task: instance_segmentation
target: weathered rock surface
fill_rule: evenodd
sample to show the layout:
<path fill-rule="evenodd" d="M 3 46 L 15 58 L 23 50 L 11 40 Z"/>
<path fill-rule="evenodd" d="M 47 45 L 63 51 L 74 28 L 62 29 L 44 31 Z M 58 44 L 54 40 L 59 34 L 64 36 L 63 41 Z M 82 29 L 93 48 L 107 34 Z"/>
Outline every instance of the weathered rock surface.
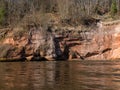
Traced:
<path fill-rule="evenodd" d="M 26 33 L 22 34 L 19 36 L 15 36 L 13 32 L 15 30 L 11 31 L 6 31 L 6 34 L 3 36 L 5 37 L 2 41 L 1 39 L 0 51 L 1 49 L 0 56 L 1 60 L 9 60 L 7 59 L 14 60 L 29 60 L 27 61 L 34 60 L 40 61 L 43 60 L 76 60 L 111 60 L 120 59 L 120 25 L 118 24 L 114 24 L 112 25 L 105 25 L 107 26 L 102 25 L 94 30 L 88 31 L 82 31 L 78 30 L 78 28 L 69 29 L 69 27 L 64 30 L 60 29 L 60 31 L 54 31 L 48 32 L 50 31 L 45 31 L 40 27 L 33 27 L 28 31 Z"/>
<path fill-rule="evenodd" d="M 67 33 L 67 36 L 63 36 L 58 39 L 61 52 L 62 52 L 61 55 L 62 56 L 69 60 L 75 59 L 90 60 L 111 60 L 120 59 L 120 25 L 118 24 L 114 24 L 112 25 L 99 27 L 95 30 L 90 31 L 86 32 L 80 32 L 77 36 L 75 35 L 74 37 L 74 33 L 70 32 L 71 33 Z"/>

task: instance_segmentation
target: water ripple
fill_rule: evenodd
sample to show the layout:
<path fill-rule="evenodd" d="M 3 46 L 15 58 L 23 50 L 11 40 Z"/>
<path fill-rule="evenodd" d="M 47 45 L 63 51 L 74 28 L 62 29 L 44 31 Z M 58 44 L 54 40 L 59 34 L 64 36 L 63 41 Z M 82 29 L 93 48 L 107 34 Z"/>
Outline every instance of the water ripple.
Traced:
<path fill-rule="evenodd" d="M 65 61 L 57 62 L 56 61 L 50 62 L 24 62 L 0 63 L 0 90 L 120 90 L 120 61 L 106 61 L 100 60 L 102 61 L 81 61 L 69 62 Z"/>

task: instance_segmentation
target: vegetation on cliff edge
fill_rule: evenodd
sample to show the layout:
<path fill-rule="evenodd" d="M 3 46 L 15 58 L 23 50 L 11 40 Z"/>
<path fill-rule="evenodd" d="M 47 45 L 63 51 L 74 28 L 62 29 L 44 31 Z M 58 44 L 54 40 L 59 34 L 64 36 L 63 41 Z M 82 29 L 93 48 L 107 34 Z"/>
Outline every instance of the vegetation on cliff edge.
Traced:
<path fill-rule="evenodd" d="M 120 0 L 101 0 L 103 1 L 97 0 L 0 0 L 0 27 L 14 27 L 18 26 L 21 27 L 25 27 L 32 23 L 34 23 L 39 26 L 45 27 L 45 28 L 52 25 L 61 25 L 68 26 L 66 25 L 73 26 L 88 25 L 88 26 L 93 24 L 94 26 L 100 19 L 103 20 L 108 20 L 119 19 L 120 8 Z"/>

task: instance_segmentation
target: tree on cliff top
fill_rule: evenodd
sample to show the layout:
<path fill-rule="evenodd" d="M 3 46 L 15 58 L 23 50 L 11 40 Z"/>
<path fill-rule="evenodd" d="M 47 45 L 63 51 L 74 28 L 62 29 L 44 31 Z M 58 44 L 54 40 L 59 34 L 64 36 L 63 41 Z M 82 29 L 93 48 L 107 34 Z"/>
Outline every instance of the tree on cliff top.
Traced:
<path fill-rule="evenodd" d="M 41 14 L 45 14 L 44 17 L 45 18 L 46 18 L 46 14 L 52 14 L 56 15 L 58 19 L 61 19 L 61 21 L 66 20 L 66 19 L 72 22 L 73 23 L 77 23 L 75 22 L 80 21 L 79 19 L 83 18 L 81 17 L 86 17 L 90 16 L 95 17 L 100 15 L 104 15 L 108 13 L 109 12 L 112 16 L 116 15 L 117 12 L 120 12 L 120 0 L 0 0 L 0 23 L 7 22 L 9 26 L 15 25 L 22 22 L 23 21 L 27 19 L 26 17 L 31 17 L 31 20 L 36 20 L 40 21 L 38 17 L 40 17 L 42 20 Z M 36 16 L 36 17 L 34 16 L 35 14 Z M 35 18 L 37 17 L 38 19 Z M 6 16 L 7 14 L 7 18 Z M 40 23 L 41 25 L 41 22 Z"/>
<path fill-rule="evenodd" d="M 118 12 L 116 0 L 112 0 L 111 8 L 111 12 L 110 12 L 112 17 L 115 16 L 116 13 Z"/>
<path fill-rule="evenodd" d="M 3 26 L 7 23 L 7 2 L 5 0 L 1 0 L 0 3 L 0 25 L 4 25 Z"/>

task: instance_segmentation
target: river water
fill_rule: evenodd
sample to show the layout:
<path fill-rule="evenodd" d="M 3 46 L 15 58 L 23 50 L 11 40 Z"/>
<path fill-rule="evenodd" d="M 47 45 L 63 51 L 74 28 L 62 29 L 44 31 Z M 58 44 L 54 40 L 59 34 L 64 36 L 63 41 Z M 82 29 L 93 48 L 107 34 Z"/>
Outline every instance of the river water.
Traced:
<path fill-rule="evenodd" d="M 0 65 L 0 90 L 120 90 L 120 61 L 101 61 L 103 60 L 99 61 L 56 61 L 36 62 L 1 62 Z"/>

